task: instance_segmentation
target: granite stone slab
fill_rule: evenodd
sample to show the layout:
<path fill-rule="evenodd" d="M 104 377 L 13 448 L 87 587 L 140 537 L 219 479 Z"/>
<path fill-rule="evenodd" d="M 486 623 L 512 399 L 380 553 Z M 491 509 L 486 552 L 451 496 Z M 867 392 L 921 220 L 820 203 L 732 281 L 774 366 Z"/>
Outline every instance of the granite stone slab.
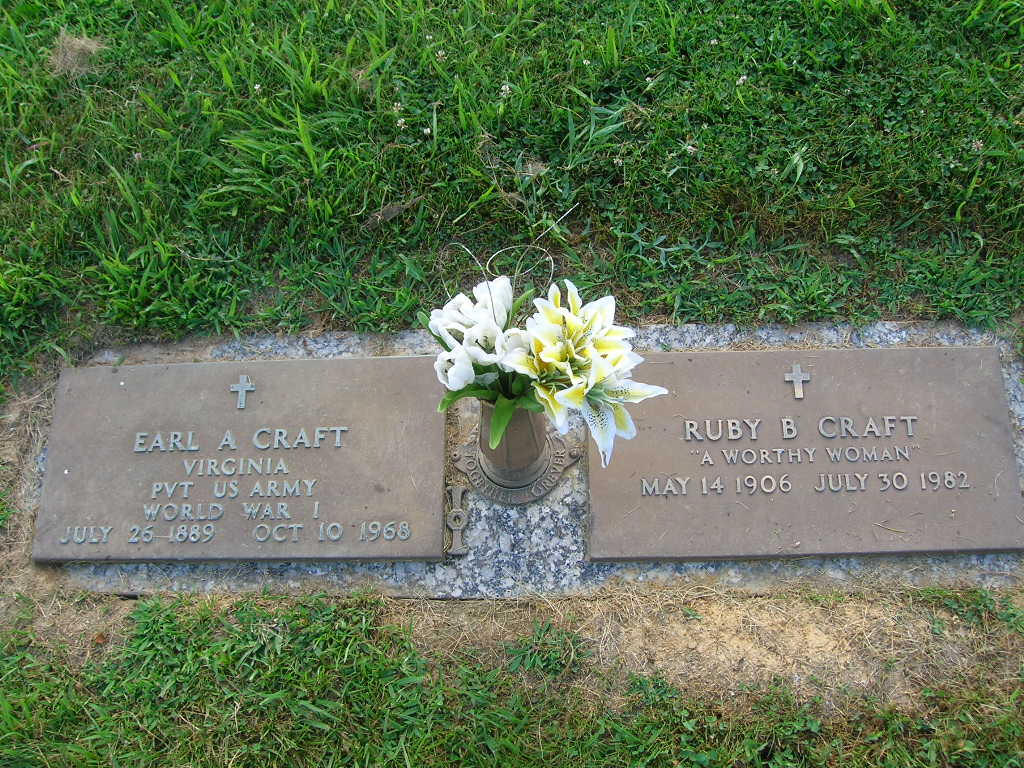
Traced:
<path fill-rule="evenodd" d="M 444 418 L 436 412 L 436 382 L 430 357 L 380 358 L 262 362 L 258 361 L 98 367 L 65 370 L 59 379 L 48 449 L 49 466 L 36 525 L 33 555 L 37 561 L 144 560 L 198 561 L 225 560 L 440 559 L 443 555 Z"/>
<path fill-rule="evenodd" d="M 96 591 L 135 594 L 159 592 L 320 591 L 343 592 L 364 586 L 398 596 L 481 598 L 590 593 L 619 585 L 695 585 L 764 591 L 780 584 L 798 582 L 829 590 L 867 585 L 1012 585 L 1024 578 L 1024 557 L 1019 553 L 788 557 L 745 560 L 600 562 L 586 558 L 587 474 L 602 470 L 583 461 L 571 468 L 552 492 L 539 502 L 518 509 L 496 505 L 470 492 L 466 498 L 468 521 L 464 534 L 469 554 L 439 562 L 405 561 L 379 562 L 323 561 L 188 563 L 70 563 L 54 567 L 73 586 Z M 691 350 L 842 349 L 996 345 L 999 351 L 1003 386 L 1008 402 L 1018 477 L 1024 476 L 1024 364 L 1009 340 L 991 332 L 969 329 L 955 323 L 880 322 L 865 326 L 837 323 L 749 327 L 698 324 L 641 326 L 634 343 L 642 353 Z M 108 367 L 120 361 L 133 364 L 186 360 L 248 361 L 337 359 L 381 355 L 420 355 L 437 353 L 436 343 L 425 331 L 403 331 L 391 335 L 341 332 L 293 336 L 257 335 L 233 339 L 192 339 L 176 345 L 123 346 L 99 351 L 86 365 Z M 458 408 L 449 420 L 448 446 L 459 445 L 475 422 L 472 409 Z M 59 470 L 44 449 L 37 462 L 40 477 Z M 567 438 L 581 448 L 586 438 L 581 422 L 575 421 Z M 652 371 L 643 364 L 636 372 L 642 382 Z"/>
<path fill-rule="evenodd" d="M 1021 500 L 998 350 L 990 347 L 694 352 L 659 353 L 648 356 L 643 379 L 669 388 L 669 394 L 635 405 L 636 439 L 619 442 L 610 467 L 590 471 L 591 522 L 588 552 L 596 560 L 651 560 L 1024 549 Z M 591 467 L 599 460 L 591 444 Z"/>

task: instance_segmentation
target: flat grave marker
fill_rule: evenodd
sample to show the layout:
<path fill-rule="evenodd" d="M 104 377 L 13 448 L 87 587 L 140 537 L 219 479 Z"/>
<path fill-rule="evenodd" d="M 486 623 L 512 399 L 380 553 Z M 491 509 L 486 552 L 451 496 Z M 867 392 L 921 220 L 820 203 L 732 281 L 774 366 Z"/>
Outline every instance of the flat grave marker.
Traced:
<path fill-rule="evenodd" d="M 431 357 L 204 363 L 65 369 L 58 383 L 40 511 L 37 517 L 33 556 L 38 561 L 169 561 L 339 559 L 442 559 L 444 539 L 443 518 L 444 417 L 436 412 L 437 386 Z"/>
<path fill-rule="evenodd" d="M 611 466 L 604 470 L 590 445 L 590 557 L 597 560 L 661 560 L 912 552 L 995 551 L 1024 548 L 1024 511 L 998 351 L 991 347 L 943 347 L 939 348 L 782 350 L 660 353 L 647 356 L 643 380 L 666 386 L 671 392 L 633 407 L 638 433 L 632 441 L 617 441 Z"/>

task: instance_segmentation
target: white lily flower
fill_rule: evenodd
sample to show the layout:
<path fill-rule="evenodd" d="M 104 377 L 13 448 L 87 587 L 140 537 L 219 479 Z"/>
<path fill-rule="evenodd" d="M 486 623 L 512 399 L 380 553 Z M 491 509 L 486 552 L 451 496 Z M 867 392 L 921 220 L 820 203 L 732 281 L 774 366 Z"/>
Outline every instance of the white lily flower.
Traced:
<path fill-rule="evenodd" d="M 503 334 L 501 330 L 489 317 L 480 320 L 474 325 L 467 329 L 464 337 L 463 344 L 472 359 L 482 365 L 490 365 L 499 363 L 499 356 L 496 352 L 498 338 Z"/>
<path fill-rule="evenodd" d="M 643 358 L 631 349 L 632 330 L 614 324 L 615 298 L 609 295 L 584 304 L 574 283 L 564 280 L 564 295 L 557 284 L 551 285 L 546 298 L 534 299 L 535 313 L 526 320 L 525 329 L 505 327 L 515 320 L 508 315 L 514 302 L 511 283 L 506 276 L 475 285 L 471 297 L 460 293 L 430 315 L 428 327 L 450 350 L 439 355 L 434 365 L 440 382 L 453 391 L 473 384 L 485 388 L 496 387 L 508 377 L 498 371 L 530 378 L 533 395 L 557 430 L 563 434 L 568 431 L 570 411 L 580 411 L 598 447 L 603 467 L 610 461 L 615 437 L 629 439 L 636 435 L 636 428 L 624 405 L 668 392 L 662 387 L 634 382 L 629 376 Z M 520 387 L 516 391 L 522 392 L 521 379 L 512 378 Z"/>
<path fill-rule="evenodd" d="M 634 351 L 628 340 L 635 334 L 631 329 L 614 325 L 615 299 L 609 295 L 584 304 L 575 285 L 565 280 L 565 302 L 558 285 L 552 285 L 546 298 L 538 298 L 534 302 L 537 312 L 525 323 L 531 346 L 528 354 L 520 352 L 506 359 L 512 369 L 533 377 L 534 394 L 557 429 L 564 433 L 568 427 L 568 412 L 575 409 L 581 412 L 598 447 L 604 467 L 610 459 L 615 436 L 631 439 L 636 433 L 636 427 L 622 403 L 633 402 L 667 392 L 663 388 L 634 382 L 628 378 L 630 371 L 644 359 Z"/>
<path fill-rule="evenodd" d="M 475 309 L 477 319 L 488 318 L 502 330 L 508 322 L 508 314 L 514 300 L 511 282 L 507 276 L 500 276 L 494 280 L 481 282 L 472 289 L 477 302 Z"/>
<path fill-rule="evenodd" d="M 495 345 L 495 350 L 498 357 L 498 366 L 505 371 L 516 371 L 536 378 L 536 374 L 526 367 L 530 348 L 530 336 L 524 331 L 517 328 L 510 328 L 497 337 Z"/>
<path fill-rule="evenodd" d="M 465 348 L 457 344 L 451 351 L 439 353 L 435 362 L 434 367 L 439 381 L 449 390 L 459 390 L 473 382 L 475 378 L 473 363 Z"/>
<path fill-rule="evenodd" d="M 636 429 L 631 416 L 622 404 L 640 402 L 651 397 L 667 394 L 668 390 L 661 386 L 646 384 L 612 375 L 592 390 L 582 410 L 585 419 L 601 455 L 603 467 L 610 461 L 615 437 L 631 439 L 636 435 Z"/>
<path fill-rule="evenodd" d="M 445 309 L 435 309 L 431 311 L 428 327 L 431 332 L 442 340 L 449 350 L 462 344 L 466 333 L 471 326 L 471 322 L 458 311 Z"/>

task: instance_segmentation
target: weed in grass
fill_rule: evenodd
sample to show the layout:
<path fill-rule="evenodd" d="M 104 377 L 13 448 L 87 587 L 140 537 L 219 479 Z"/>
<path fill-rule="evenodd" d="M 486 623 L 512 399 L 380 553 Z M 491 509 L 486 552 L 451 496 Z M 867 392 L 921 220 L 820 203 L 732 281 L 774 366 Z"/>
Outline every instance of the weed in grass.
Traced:
<path fill-rule="evenodd" d="M 628 693 L 644 706 L 652 707 L 665 705 L 679 700 L 682 695 L 678 688 L 672 685 L 659 676 L 647 676 L 632 674 L 630 678 Z"/>
<path fill-rule="evenodd" d="M 527 672 L 535 672 L 549 677 L 562 676 L 574 670 L 589 654 L 580 637 L 574 633 L 556 627 L 550 622 L 536 622 L 530 636 L 522 638 L 518 642 L 506 645 L 505 649 L 509 659 L 507 667 L 510 672 L 522 671 Z"/>
<path fill-rule="evenodd" d="M 965 590 L 953 590 L 941 588 L 924 588 L 918 591 L 923 599 L 954 614 L 964 621 L 976 625 L 988 625 L 993 621 L 999 622 L 1012 631 L 1024 634 L 1024 611 L 1013 604 L 1008 597 L 997 598 L 984 588 Z M 944 626 L 940 619 L 935 620 Z"/>

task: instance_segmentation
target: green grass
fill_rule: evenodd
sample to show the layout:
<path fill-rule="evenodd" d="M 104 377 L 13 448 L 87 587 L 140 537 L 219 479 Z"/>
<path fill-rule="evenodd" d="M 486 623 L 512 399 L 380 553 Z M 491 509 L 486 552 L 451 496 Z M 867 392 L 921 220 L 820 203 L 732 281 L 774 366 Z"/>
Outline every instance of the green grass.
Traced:
<path fill-rule="evenodd" d="M 1016 632 L 1024 635 L 1024 609 L 1018 607 L 1007 597 L 998 598 L 984 588 L 958 590 L 930 587 L 918 590 L 915 594 L 923 601 L 954 614 L 962 620 L 974 625 L 989 629 L 994 625 L 999 623 Z"/>
<path fill-rule="evenodd" d="M 1019 70 L 1024 41 L 1021 5 L 1014 0 L 802 0 L 667 3 L 663 0 L 302 0 L 152 0 L 16 0 L 0 9 L 0 383 L 41 353 L 79 349 L 112 332 L 123 337 L 324 326 L 385 331 L 414 324 L 415 313 L 475 278 L 475 265 L 453 240 L 482 257 L 511 245 L 492 265 L 501 271 L 530 268 L 541 283 L 550 269 L 527 244 L 549 249 L 558 276 L 572 276 L 589 292 L 616 291 L 630 316 L 745 323 L 839 318 L 865 321 L 883 316 L 951 318 L 986 326 L 1013 318 L 1024 298 L 1024 97 Z M 78 79 L 49 73 L 46 61 L 60 29 L 105 40 L 93 72 Z"/>
<path fill-rule="evenodd" d="M 1018 766 L 1024 754 L 1024 716 L 1018 690 L 931 689 L 918 703 L 919 714 L 903 714 L 865 702 L 830 720 L 815 702 L 799 702 L 778 685 L 758 692 L 747 710 L 729 710 L 690 698 L 658 678 L 634 678 L 619 706 L 609 707 L 572 686 L 572 677 L 553 679 L 467 661 L 434 665 L 414 650 L 406 634 L 380 622 L 380 603 L 369 597 L 334 602 L 312 599 L 265 604 L 242 602 L 225 609 L 150 600 L 138 604 L 128 637 L 98 660 L 79 668 L 18 630 L 8 631 L 0 647 L 0 764 L 7 766 L 255 766 L 544 766 L 959 766 Z"/>
<path fill-rule="evenodd" d="M 13 506 L 9 500 L 8 495 L 9 492 L 4 490 L 3 488 L 0 488 L 0 531 L 2 533 L 14 512 Z"/>
<path fill-rule="evenodd" d="M 578 668 L 581 661 L 589 656 L 589 652 L 576 635 L 553 626 L 551 622 L 537 622 L 531 635 L 511 644 L 507 644 L 505 649 L 509 658 L 508 669 L 512 672 L 518 671 L 531 672 L 553 677 L 567 674 Z"/>

